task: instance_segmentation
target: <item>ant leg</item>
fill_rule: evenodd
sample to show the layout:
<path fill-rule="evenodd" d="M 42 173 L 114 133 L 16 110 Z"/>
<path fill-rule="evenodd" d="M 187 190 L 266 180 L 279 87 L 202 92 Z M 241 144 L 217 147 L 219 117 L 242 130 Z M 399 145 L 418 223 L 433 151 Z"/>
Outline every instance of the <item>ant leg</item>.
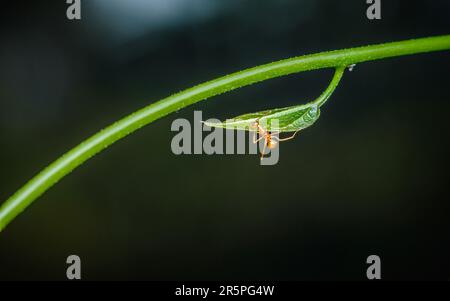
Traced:
<path fill-rule="evenodd" d="M 253 139 L 253 143 L 255 144 L 259 142 L 260 140 L 264 138 L 264 136 L 262 136 L 258 139 L 256 139 L 257 134 L 260 130 L 260 128 L 258 120 L 256 121 L 251 125 L 250 124 L 250 128 L 255 128 L 256 130 L 254 132 Z"/>
<path fill-rule="evenodd" d="M 259 128 L 259 121 L 257 120 L 248 126 L 251 128 L 253 128 L 258 130 Z"/>
<path fill-rule="evenodd" d="M 267 139 L 266 139 L 264 144 L 263 151 L 262 151 L 260 159 L 263 160 L 267 144 Z"/>
<path fill-rule="evenodd" d="M 257 133 L 255 130 L 253 137 L 253 143 L 256 144 L 257 143 L 264 138 L 264 136 L 258 137 L 260 138 L 256 139 L 256 133 Z"/>
<path fill-rule="evenodd" d="M 272 137 L 274 138 L 278 141 L 280 142 L 285 141 L 287 141 L 294 138 L 295 136 L 300 130 L 297 130 L 292 136 L 285 138 L 280 138 L 277 136 Z"/>

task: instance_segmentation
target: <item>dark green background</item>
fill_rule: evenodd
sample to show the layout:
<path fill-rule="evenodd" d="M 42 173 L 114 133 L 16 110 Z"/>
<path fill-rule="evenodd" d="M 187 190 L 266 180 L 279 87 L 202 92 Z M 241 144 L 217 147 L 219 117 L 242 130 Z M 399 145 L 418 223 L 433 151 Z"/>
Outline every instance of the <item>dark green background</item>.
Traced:
<path fill-rule="evenodd" d="M 204 117 L 226 118 L 243 113 L 306 102 L 316 97 L 330 80 L 331 71 L 322 70 L 275 79 L 228 93 L 185 109 L 156 122 L 121 141 L 83 165 L 40 198 L 0 234 L 0 280 L 65 280 L 66 257 L 72 253 L 81 256 L 83 280 L 299 280 L 366 279 L 366 258 L 373 253 L 381 257 L 383 279 L 450 279 L 450 206 L 448 188 L 450 51 L 359 64 L 344 80 L 326 106 L 318 123 L 282 146 L 278 165 L 261 167 L 257 156 L 174 156 L 170 150 L 171 122 L 176 118 L 193 118 L 193 110 L 203 110 Z M 155 1 L 145 23 L 121 10 L 111 13 L 102 10 L 98 0 L 82 1 L 82 21 L 67 21 L 65 1 L 46 1 L 9 1 L 1 6 L 0 31 L 0 198 L 2 202 L 36 173 L 77 143 L 124 115 L 175 92 L 207 80 L 245 68 L 293 56 L 339 48 L 450 33 L 450 1 L 382 1 L 382 21 L 367 21 L 365 1 L 256 1 Z M 126 0 L 132 7 L 146 1 Z M 146 20 L 146 8 L 136 11 Z M 159 15 L 157 3 L 167 12 Z"/>

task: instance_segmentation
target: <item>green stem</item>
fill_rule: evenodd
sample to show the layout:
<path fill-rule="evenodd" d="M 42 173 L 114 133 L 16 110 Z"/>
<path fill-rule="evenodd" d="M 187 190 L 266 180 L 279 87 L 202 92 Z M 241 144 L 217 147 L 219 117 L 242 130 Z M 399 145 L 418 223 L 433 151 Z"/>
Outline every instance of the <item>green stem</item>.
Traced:
<path fill-rule="evenodd" d="M 252 68 L 235 73 L 204 83 L 168 97 L 152 104 L 120 120 L 97 133 L 80 144 L 52 163 L 33 178 L 6 201 L 0 208 L 0 231 L 37 198 L 75 168 L 116 141 L 144 126 L 170 113 L 210 97 L 251 84 L 273 78 L 304 71 L 325 68 L 345 66 L 358 63 L 392 57 L 450 49 L 450 35 L 439 36 L 346 49 L 291 58 Z"/>
<path fill-rule="evenodd" d="M 338 85 L 344 73 L 347 66 L 341 66 L 336 68 L 334 75 L 330 83 L 324 92 L 315 100 L 314 100 L 312 104 L 315 105 L 320 108 L 330 97 L 331 96 Z"/>

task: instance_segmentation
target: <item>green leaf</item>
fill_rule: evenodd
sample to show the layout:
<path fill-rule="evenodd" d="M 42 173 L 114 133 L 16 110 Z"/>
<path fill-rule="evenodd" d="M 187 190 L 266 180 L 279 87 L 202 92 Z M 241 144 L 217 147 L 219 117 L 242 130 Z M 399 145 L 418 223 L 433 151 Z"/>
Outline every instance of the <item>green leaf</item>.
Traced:
<path fill-rule="evenodd" d="M 320 110 L 317 105 L 311 103 L 309 104 L 263 111 L 259 112 L 246 114 L 221 122 L 214 123 L 210 122 L 204 122 L 206 126 L 228 129 L 239 130 L 256 131 L 255 123 L 258 122 L 265 130 L 280 132 L 292 132 L 300 130 L 310 126 L 320 117 Z"/>
<path fill-rule="evenodd" d="M 325 91 L 314 101 L 306 104 L 282 108 L 279 108 L 241 115 L 227 120 L 224 122 L 204 122 L 205 125 L 212 127 L 236 130 L 257 131 L 256 122 L 268 131 L 281 132 L 296 132 L 310 126 L 316 122 L 320 116 L 320 108 L 330 97 L 339 83 L 345 70 L 345 67 L 338 67 L 335 71 L 334 77 Z"/>

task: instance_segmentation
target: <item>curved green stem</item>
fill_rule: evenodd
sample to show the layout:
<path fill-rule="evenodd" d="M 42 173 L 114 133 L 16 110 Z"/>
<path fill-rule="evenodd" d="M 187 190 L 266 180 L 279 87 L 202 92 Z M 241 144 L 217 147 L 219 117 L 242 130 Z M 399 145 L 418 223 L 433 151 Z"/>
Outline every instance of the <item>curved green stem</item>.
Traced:
<path fill-rule="evenodd" d="M 320 108 L 330 97 L 331 96 L 341 80 L 347 66 L 340 66 L 336 68 L 334 75 L 330 83 L 326 89 L 313 103 L 313 105 L 315 105 Z"/>
<path fill-rule="evenodd" d="M 62 178 L 84 162 L 116 141 L 144 126 L 170 113 L 210 97 L 241 87 L 269 79 L 299 72 L 317 69 L 343 66 L 386 58 L 435 51 L 450 49 L 450 35 L 441 36 L 381 44 L 340 50 L 296 57 L 252 68 L 235 73 L 204 83 L 168 97 L 152 104 L 120 120 L 97 133 L 80 144 L 52 163 L 33 178 L 7 200 L 0 208 L 0 231 L 36 199 Z"/>

